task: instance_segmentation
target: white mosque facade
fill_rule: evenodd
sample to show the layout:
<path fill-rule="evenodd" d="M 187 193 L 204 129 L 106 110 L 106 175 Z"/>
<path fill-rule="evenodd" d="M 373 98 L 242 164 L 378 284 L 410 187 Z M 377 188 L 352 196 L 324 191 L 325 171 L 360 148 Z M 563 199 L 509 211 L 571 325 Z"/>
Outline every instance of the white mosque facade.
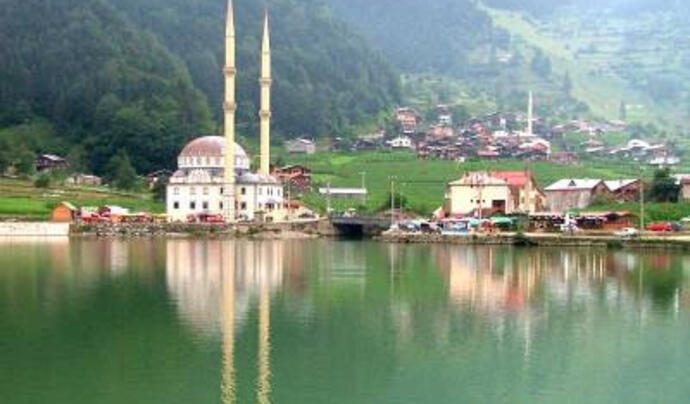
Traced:
<path fill-rule="evenodd" d="M 225 69 L 224 136 L 204 136 L 194 139 L 183 148 L 177 159 L 178 169 L 169 180 L 166 203 L 168 219 L 175 222 L 197 221 L 207 215 L 222 216 L 225 222 L 232 223 L 238 221 L 281 221 L 287 219 L 283 187 L 277 179 L 269 174 L 270 150 L 270 117 L 271 60 L 268 17 L 265 18 L 261 51 L 261 76 L 259 81 L 261 86 L 260 133 L 260 166 L 257 172 L 250 171 L 251 159 L 240 145 L 235 142 L 236 83 L 234 14 L 231 0 L 228 5 L 225 48 L 226 52 Z M 227 155 L 233 156 L 227 161 Z"/>
<path fill-rule="evenodd" d="M 178 169 L 170 179 L 167 191 L 167 212 L 172 221 L 188 221 L 190 216 L 197 217 L 204 214 L 215 215 L 222 215 L 224 211 L 225 175 L 224 171 L 225 157 L 225 138 L 218 136 L 203 136 L 195 139 L 186 145 L 178 157 Z M 272 176 L 250 172 L 250 159 L 242 147 L 236 143 L 235 148 L 235 181 L 234 186 L 236 219 L 242 221 L 252 221 L 259 220 L 278 221 L 282 219 L 284 201 L 283 186 Z"/>

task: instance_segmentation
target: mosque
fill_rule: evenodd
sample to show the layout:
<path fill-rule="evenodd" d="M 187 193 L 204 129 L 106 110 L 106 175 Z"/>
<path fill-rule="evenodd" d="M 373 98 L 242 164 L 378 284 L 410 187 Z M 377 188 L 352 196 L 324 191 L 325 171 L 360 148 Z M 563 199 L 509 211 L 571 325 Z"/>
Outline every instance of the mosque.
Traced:
<path fill-rule="evenodd" d="M 243 148 L 235 142 L 236 82 L 234 14 L 232 0 L 228 4 L 226 25 L 225 58 L 224 136 L 205 136 L 194 139 L 184 147 L 178 157 L 178 170 L 171 176 L 167 189 L 167 214 L 171 221 L 187 221 L 191 217 L 197 218 L 201 215 L 221 215 L 226 223 L 233 223 L 237 221 L 281 221 L 286 215 L 283 188 L 280 182 L 270 174 L 271 64 L 270 40 L 268 14 L 264 20 L 261 53 L 261 76 L 259 81 L 261 86 L 260 129 L 260 162 L 258 172 L 250 172 L 251 160 Z"/>

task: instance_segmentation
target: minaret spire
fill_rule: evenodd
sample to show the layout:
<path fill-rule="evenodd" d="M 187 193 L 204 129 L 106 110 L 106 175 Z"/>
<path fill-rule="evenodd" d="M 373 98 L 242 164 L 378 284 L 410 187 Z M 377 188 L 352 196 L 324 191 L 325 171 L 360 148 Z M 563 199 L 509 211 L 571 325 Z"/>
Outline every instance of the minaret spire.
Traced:
<path fill-rule="evenodd" d="M 261 75 L 260 79 L 261 93 L 260 110 L 259 114 L 260 118 L 260 166 L 259 173 L 266 175 L 270 174 L 270 132 L 271 110 L 271 87 L 272 81 L 270 39 L 269 23 L 268 12 L 266 11 L 264 16 L 263 35 L 261 50 Z"/>
<path fill-rule="evenodd" d="M 527 134 L 532 136 L 533 132 L 533 94 L 531 90 L 529 91 L 528 102 L 528 115 L 527 120 L 528 118 L 527 127 Z"/>
<path fill-rule="evenodd" d="M 235 82 L 236 76 L 235 53 L 235 32 L 234 19 L 233 0 L 228 0 L 227 11 L 225 42 L 225 66 L 224 70 L 225 84 L 224 107 L 224 134 L 226 146 L 224 166 L 223 214 L 225 221 L 231 223 L 235 221 L 235 119 L 236 105 L 235 96 L 236 90 Z"/>

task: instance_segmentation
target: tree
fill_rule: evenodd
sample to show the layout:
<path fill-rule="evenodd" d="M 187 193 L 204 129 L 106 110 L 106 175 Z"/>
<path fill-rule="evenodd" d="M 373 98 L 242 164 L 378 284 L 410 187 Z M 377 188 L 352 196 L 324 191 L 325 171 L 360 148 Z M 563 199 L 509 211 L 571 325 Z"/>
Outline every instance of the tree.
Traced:
<path fill-rule="evenodd" d="M 543 78 L 549 78 L 552 72 L 551 62 L 548 56 L 544 55 L 541 50 L 537 50 L 533 58 L 531 63 L 531 67 L 532 71 L 536 73 Z"/>
<path fill-rule="evenodd" d="M 563 93 L 567 96 L 570 96 L 572 92 L 572 81 L 569 72 L 566 72 L 564 77 L 562 89 L 563 89 Z"/>
<path fill-rule="evenodd" d="M 106 178 L 115 188 L 123 190 L 134 190 L 137 184 L 137 174 L 131 163 L 129 156 L 122 148 L 118 153 L 111 157 L 111 158 L 106 166 Z"/>
<path fill-rule="evenodd" d="M 23 149 L 17 154 L 17 159 L 14 165 L 16 170 L 19 175 L 28 176 L 32 175 L 35 171 L 35 163 L 36 157 L 35 153 L 28 149 Z"/>
<path fill-rule="evenodd" d="M 621 100 L 619 108 L 619 118 L 621 121 L 625 121 L 627 118 L 627 106 L 625 102 L 626 101 Z"/>
<path fill-rule="evenodd" d="M 167 176 L 161 176 L 155 184 L 152 190 L 154 201 L 159 202 L 166 202 L 166 197 L 167 187 L 169 180 Z"/>
<path fill-rule="evenodd" d="M 655 171 L 654 176 L 648 195 L 648 200 L 655 202 L 677 202 L 680 188 L 676 183 L 675 179 L 671 177 L 669 169 L 662 169 Z"/>

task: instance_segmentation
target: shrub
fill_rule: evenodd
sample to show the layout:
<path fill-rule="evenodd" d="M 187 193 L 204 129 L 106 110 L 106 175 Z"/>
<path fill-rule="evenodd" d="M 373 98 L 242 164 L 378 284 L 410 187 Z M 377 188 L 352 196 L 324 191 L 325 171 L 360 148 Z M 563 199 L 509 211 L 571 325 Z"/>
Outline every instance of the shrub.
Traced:
<path fill-rule="evenodd" d="M 51 180 L 50 176 L 46 174 L 42 174 L 38 176 L 34 182 L 34 186 L 37 188 L 47 188 L 50 186 Z"/>

